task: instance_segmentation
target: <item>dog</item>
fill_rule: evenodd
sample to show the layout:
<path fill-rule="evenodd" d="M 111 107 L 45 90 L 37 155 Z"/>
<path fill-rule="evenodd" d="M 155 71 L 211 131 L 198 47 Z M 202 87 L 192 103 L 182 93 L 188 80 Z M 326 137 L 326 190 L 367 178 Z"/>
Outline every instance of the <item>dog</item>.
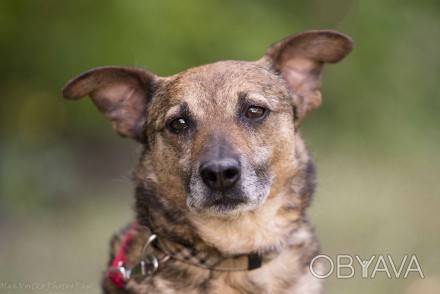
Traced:
<path fill-rule="evenodd" d="M 337 63 L 352 51 L 353 43 L 349 36 L 330 30 L 313 30 L 290 36 L 269 47 L 261 59 L 255 62 L 223 61 L 191 68 L 169 77 L 160 77 L 142 68 L 113 66 L 94 68 L 69 81 L 63 89 L 63 97 L 75 100 L 89 95 L 96 106 L 111 122 L 113 128 L 119 135 L 133 139 L 143 145 L 139 163 L 134 174 L 136 219 L 112 239 L 109 267 L 103 281 L 104 293 L 322 293 L 321 280 L 314 277 L 310 268 L 311 261 L 319 252 L 319 245 L 306 214 L 314 188 L 314 164 L 300 135 L 299 128 L 304 117 L 321 104 L 321 71 L 324 63 Z"/>

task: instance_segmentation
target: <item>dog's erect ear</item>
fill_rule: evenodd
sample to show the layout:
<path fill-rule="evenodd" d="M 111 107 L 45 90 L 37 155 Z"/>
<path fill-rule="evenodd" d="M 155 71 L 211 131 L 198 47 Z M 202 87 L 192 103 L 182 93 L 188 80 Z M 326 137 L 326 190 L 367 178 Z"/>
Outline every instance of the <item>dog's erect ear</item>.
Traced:
<path fill-rule="evenodd" d="M 129 137 L 141 142 L 145 142 L 145 136 L 142 128 L 146 118 L 146 109 L 149 98 L 152 94 L 155 80 L 158 78 L 155 75 L 141 68 L 123 67 L 111 67 L 102 67 L 93 69 L 84 73 L 68 82 L 63 89 L 63 96 L 68 99 L 76 100 L 89 95 L 96 106 L 111 122 L 114 129 L 123 137 Z"/>
<path fill-rule="evenodd" d="M 294 94 L 297 119 L 301 120 L 305 114 L 317 108 L 321 102 L 320 83 L 321 85 L 321 70 L 324 63 L 334 63 L 338 62 L 351 52 L 353 45 L 352 41 L 349 37 L 335 31 L 323 30 L 309 31 L 289 37 L 275 44 L 268 48 L 264 56 L 257 62 L 269 66 L 282 76 L 290 89 Z"/>

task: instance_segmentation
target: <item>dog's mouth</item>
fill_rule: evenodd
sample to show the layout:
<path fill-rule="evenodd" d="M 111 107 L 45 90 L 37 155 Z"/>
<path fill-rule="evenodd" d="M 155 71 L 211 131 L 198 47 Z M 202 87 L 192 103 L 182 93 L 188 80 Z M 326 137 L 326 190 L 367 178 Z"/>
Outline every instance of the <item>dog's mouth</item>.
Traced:
<path fill-rule="evenodd" d="M 239 197 L 241 198 L 230 197 L 226 195 L 222 194 L 221 196 L 216 199 L 212 201 L 207 201 L 209 202 L 205 204 L 207 205 L 205 206 L 214 207 L 222 211 L 229 211 L 233 210 L 239 206 L 247 203 L 246 199 Z"/>
<path fill-rule="evenodd" d="M 255 209 L 263 202 L 265 197 L 261 197 L 260 199 L 252 199 L 241 193 L 226 192 L 214 192 L 210 191 L 200 198 L 199 198 L 197 202 L 195 195 L 190 196 L 187 200 L 187 204 L 190 209 L 195 212 L 202 214 L 216 216 L 225 216 L 237 214 Z"/>

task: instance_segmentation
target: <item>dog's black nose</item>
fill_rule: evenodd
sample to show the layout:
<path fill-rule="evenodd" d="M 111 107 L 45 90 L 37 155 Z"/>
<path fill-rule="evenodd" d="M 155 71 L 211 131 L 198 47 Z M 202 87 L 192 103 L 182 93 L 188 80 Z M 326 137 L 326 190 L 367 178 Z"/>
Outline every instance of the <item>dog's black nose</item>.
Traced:
<path fill-rule="evenodd" d="M 214 190 L 220 191 L 224 191 L 234 186 L 240 177 L 240 165 L 238 161 L 232 158 L 228 158 L 226 159 L 216 160 L 210 161 L 206 163 L 201 165 L 200 170 L 200 174 L 205 184 L 210 188 Z"/>

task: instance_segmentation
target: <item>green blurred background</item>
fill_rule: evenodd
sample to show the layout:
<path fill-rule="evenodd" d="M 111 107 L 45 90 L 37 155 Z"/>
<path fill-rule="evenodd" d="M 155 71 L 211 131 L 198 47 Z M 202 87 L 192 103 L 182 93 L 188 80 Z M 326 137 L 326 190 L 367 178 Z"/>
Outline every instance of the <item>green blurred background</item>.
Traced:
<path fill-rule="evenodd" d="M 364 259 L 380 254 L 391 254 L 398 267 L 405 254 L 416 254 L 426 279 L 413 272 L 405 279 L 388 279 L 383 271 L 374 278 L 362 279 L 359 264 L 353 279 L 336 279 L 335 274 L 326 280 L 326 293 L 440 293 L 440 98 L 438 92 L 440 72 L 440 6 L 437 0 L 380 0 L 238 1 L 157 1 L 64 1 L 50 0 L 42 1 L 2 0 L 0 4 L 0 176 L 0 287 L 0 293 L 7 293 L 4 283 L 79 283 L 88 287 L 87 293 L 98 293 L 101 273 L 107 261 L 108 240 L 113 232 L 132 218 L 133 195 L 129 176 L 140 148 L 133 142 L 119 138 L 87 98 L 79 102 L 64 101 L 59 93 L 65 81 L 86 70 L 101 65 L 128 65 L 143 66 L 159 75 L 170 75 L 189 67 L 224 59 L 257 60 L 271 43 L 293 33 L 316 28 L 336 29 L 353 37 L 356 49 L 342 64 L 326 66 L 323 81 L 323 105 L 304 122 L 303 133 L 318 165 L 318 187 L 310 213 L 322 246 L 322 251 L 334 258 L 336 254 L 360 255 Z M 57 293 L 72 292 L 47 286 L 39 292 Z M 26 292 L 18 289 L 9 293 Z"/>

